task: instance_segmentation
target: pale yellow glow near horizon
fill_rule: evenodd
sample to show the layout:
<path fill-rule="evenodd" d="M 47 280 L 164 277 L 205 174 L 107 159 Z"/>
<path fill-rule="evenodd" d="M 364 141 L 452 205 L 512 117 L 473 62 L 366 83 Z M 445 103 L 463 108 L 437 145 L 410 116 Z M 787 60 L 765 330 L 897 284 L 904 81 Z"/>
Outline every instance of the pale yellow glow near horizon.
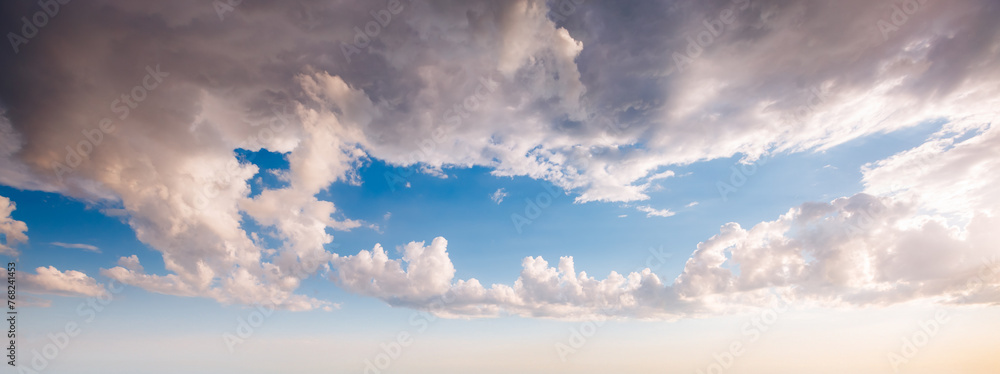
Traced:
<path fill-rule="evenodd" d="M 522 321 L 540 326 L 527 333 L 512 333 L 489 322 L 449 320 L 417 337 L 383 373 L 627 373 L 709 373 L 708 368 L 735 342 L 743 343 L 743 349 L 721 373 L 745 374 L 818 373 L 894 373 L 887 356 L 892 352 L 900 353 L 903 338 L 911 338 L 921 330 L 919 322 L 931 320 L 940 308 L 925 306 L 897 306 L 859 310 L 794 310 L 781 314 L 752 342 L 745 329 L 755 315 L 746 315 L 668 322 L 618 321 L 605 324 L 564 362 L 559 357 L 553 345 L 567 340 L 569 329 L 579 326 L 580 322 Z M 262 334 L 249 340 L 234 354 L 228 354 L 216 334 L 174 336 L 166 338 L 103 334 L 80 337 L 87 343 L 74 345 L 63 362 L 93 362 L 96 367 L 131 366 L 124 363 L 179 362 L 199 371 L 211 367 L 243 373 L 285 372 L 290 373 L 363 373 L 365 359 L 373 357 L 389 336 L 299 336 Z M 936 373 L 995 374 L 1000 365 L 996 350 L 1000 344 L 998 311 L 988 307 L 968 308 L 944 308 L 949 320 L 899 368 L 899 373 L 928 374 Z M 267 330 L 282 331 L 280 320 Z"/>

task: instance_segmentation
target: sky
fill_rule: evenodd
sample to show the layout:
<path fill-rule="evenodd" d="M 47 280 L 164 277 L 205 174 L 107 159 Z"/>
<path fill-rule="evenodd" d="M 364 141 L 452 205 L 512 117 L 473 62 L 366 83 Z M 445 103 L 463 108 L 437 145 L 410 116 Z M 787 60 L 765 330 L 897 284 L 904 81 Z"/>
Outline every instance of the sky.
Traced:
<path fill-rule="evenodd" d="M 0 27 L 8 42 L 0 56 L 0 255 L 8 264 L 8 347 L 4 373 L 608 373 L 996 373 L 1000 302 L 1000 175 L 1000 4 L 992 0 L 704 1 L 421 1 L 237 0 L 152 2 L 44 0 L 1 4 Z"/>

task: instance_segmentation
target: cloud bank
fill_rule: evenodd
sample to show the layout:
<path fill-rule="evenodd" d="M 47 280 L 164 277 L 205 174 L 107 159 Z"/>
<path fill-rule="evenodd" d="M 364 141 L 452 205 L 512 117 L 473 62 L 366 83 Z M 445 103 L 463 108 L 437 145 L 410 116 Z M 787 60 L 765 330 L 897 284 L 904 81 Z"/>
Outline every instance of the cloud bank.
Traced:
<path fill-rule="evenodd" d="M 511 315 L 554 318 L 621 318 L 672 319 L 728 313 L 742 308 L 767 307 L 780 298 L 786 302 L 827 307 L 882 306 L 924 299 L 948 304 L 1000 304 L 1000 236 L 995 232 L 1000 195 L 994 187 L 1000 178 L 986 171 L 999 167 L 1000 131 L 993 125 L 956 129 L 955 125 L 936 134 L 923 145 L 866 166 L 864 173 L 867 191 L 828 202 L 809 202 L 793 208 L 777 219 L 745 228 L 736 223 L 724 224 L 719 233 L 699 244 L 674 282 L 665 282 L 648 269 L 627 274 L 612 273 L 602 280 L 575 270 L 572 257 L 561 257 L 554 267 L 540 257 L 525 257 L 520 275 L 511 285 L 494 284 L 486 288 L 475 279 L 454 280 L 455 269 L 446 253 L 447 240 L 438 237 L 426 248 L 422 242 L 405 245 L 401 259 L 390 259 L 381 246 L 346 257 L 335 256 L 336 282 L 345 289 L 384 300 L 390 304 L 428 310 L 444 316 L 469 317 Z M 878 196 L 870 194 L 891 187 L 891 191 Z M 967 131 L 975 134 L 960 141 Z"/>
<path fill-rule="evenodd" d="M 985 250 L 981 226 L 992 222 L 995 204 L 981 166 L 934 169 L 968 183 L 902 168 L 912 156 L 939 160 L 931 151 L 969 150 L 982 165 L 995 158 L 993 119 L 1000 95 L 997 7 L 992 1 L 918 2 L 715 1 L 684 4 L 663 2 L 405 1 L 383 22 L 371 15 L 383 9 L 364 2 L 302 1 L 294 4 L 245 1 L 222 16 L 204 1 L 144 3 L 107 0 L 66 4 L 33 38 L 0 56 L 0 133 L 0 183 L 17 188 L 55 192 L 121 210 L 138 238 L 162 255 L 166 274 L 147 274 L 136 256 L 124 257 L 105 276 L 155 292 L 247 304 L 281 300 L 281 307 L 299 310 L 331 307 L 331 303 L 294 293 L 302 280 L 333 267 L 344 288 L 417 308 L 444 289 L 462 296 L 448 313 L 476 315 L 507 313 L 546 316 L 599 314 L 670 315 L 722 307 L 724 300 L 753 300 L 771 289 L 819 300 L 843 294 L 841 302 L 864 303 L 955 293 L 960 287 L 938 278 L 973 271 L 973 257 Z M 902 129 L 933 120 L 952 123 L 955 131 L 979 128 L 968 141 L 943 135 L 919 150 L 883 161 L 865 173 L 866 194 L 799 206 L 777 220 L 745 228 L 729 225 L 699 247 L 678 279 L 669 285 L 652 273 L 614 274 L 602 281 L 577 273 L 568 259 L 553 267 L 539 257 L 526 259 L 518 282 L 488 288 L 473 281 L 452 280 L 442 244 L 405 246 L 403 261 L 389 259 L 380 246 L 353 256 L 337 256 L 323 248 L 335 239 L 327 230 L 352 230 L 368 224 L 340 214 L 335 204 L 315 197 L 332 183 L 360 183 L 356 167 L 371 157 L 444 177 L 450 168 L 485 166 L 498 176 L 525 176 L 551 182 L 575 195 L 577 202 L 646 200 L 653 181 L 671 175 L 670 167 L 741 154 L 746 162 L 770 154 L 821 151 L 860 137 Z M 236 158 L 235 149 L 283 153 L 291 166 L 279 176 L 287 185 L 252 195 L 247 182 L 261 170 Z M 38 12 L 36 3 L 7 2 L 0 18 L 4 30 L 22 30 L 21 16 Z M 879 231 L 845 234 L 841 229 L 867 206 L 887 207 L 871 215 Z M 281 244 L 268 245 L 245 226 L 245 218 L 276 232 Z M 945 269 L 905 272 L 890 264 L 938 260 Z M 955 245 L 919 258 L 899 246 Z M 7 243 L 25 240 L 17 222 L 6 218 Z M 380 32 L 364 35 L 372 21 Z"/>

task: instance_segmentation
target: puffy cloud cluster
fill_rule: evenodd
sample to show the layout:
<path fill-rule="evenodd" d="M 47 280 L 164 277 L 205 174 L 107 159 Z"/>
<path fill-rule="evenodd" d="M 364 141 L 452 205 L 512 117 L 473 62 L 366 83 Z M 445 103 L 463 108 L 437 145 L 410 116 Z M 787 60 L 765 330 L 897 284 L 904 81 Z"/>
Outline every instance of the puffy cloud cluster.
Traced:
<path fill-rule="evenodd" d="M 106 292 L 104 286 L 82 272 L 74 270 L 61 271 L 54 267 L 51 266 L 47 267 L 39 267 L 35 270 L 36 274 L 29 273 L 20 275 L 25 291 L 38 294 L 50 294 L 64 296 L 93 297 L 103 296 Z"/>
<path fill-rule="evenodd" d="M 676 290 L 684 299 L 759 292 L 763 290 L 780 290 L 785 298 L 823 304 L 882 305 L 926 298 L 957 298 L 968 291 L 997 294 L 997 276 L 989 276 L 990 284 L 985 288 L 970 289 L 981 270 L 988 274 L 1000 272 L 995 244 L 999 238 L 986 228 L 997 223 L 994 217 L 979 216 L 965 227 L 950 226 L 937 217 L 919 215 L 915 206 L 861 193 L 829 203 L 809 203 L 796 208 L 777 220 L 758 224 L 746 230 L 734 223 L 724 226 L 720 234 L 699 245 L 676 282 Z M 992 297 L 991 304 L 1000 301 Z"/>
<path fill-rule="evenodd" d="M 334 182 L 357 183 L 356 165 L 371 157 L 441 175 L 450 167 L 486 166 L 499 176 L 524 176 L 547 180 L 576 193 L 578 202 L 646 200 L 653 181 L 671 175 L 670 166 L 741 154 L 749 160 L 770 153 L 821 150 L 870 134 L 893 131 L 935 118 L 955 122 L 996 111 L 999 90 L 997 5 L 990 1 L 924 2 L 890 33 L 881 32 L 878 21 L 891 18 L 894 8 L 879 2 L 853 0 L 832 4 L 809 1 L 616 2 L 587 2 L 555 17 L 548 1 L 411 1 L 347 60 L 342 47 L 355 41 L 374 9 L 371 3 L 305 0 L 296 4 L 244 2 L 222 17 L 202 2 L 188 0 L 154 3 L 103 0 L 69 5 L 17 53 L 0 54 L 0 183 L 18 188 L 56 192 L 123 210 L 138 239 L 161 253 L 167 274 L 148 274 L 133 256 L 102 273 L 116 280 L 166 294 L 212 298 L 228 304 L 278 301 L 291 310 L 330 307 L 328 302 L 293 294 L 302 279 L 327 270 L 331 257 L 344 275 L 386 277 L 378 287 L 339 280 L 360 292 L 414 304 L 441 285 L 438 272 L 448 273 L 436 249 L 412 252 L 413 261 L 424 258 L 435 285 L 402 285 L 426 275 L 403 276 L 378 246 L 370 254 L 371 270 L 357 257 L 334 257 L 323 247 L 334 240 L 327 230 L 349 230 L 366 224 L 341 215 L 333 202 L 317 200 L 316 194 Z M 743 261 L 770 269 L 758 276 L 718 263 L 729 246 L 696 251 L 697 262 L 678 281 L 683 290 L 645 293 L 660 282 L 651 274 L 620 275 L 599 281 L 534 262 L 526 263 L 520 286 L 485 288 L 472 280 L 449 283 L 485 315 L 498 308 L 528 315 L 591 314 L 607 300 L 623 300 L 637 316 L 642 306 L 668 303 L 678 295 L 817 281 L 840 274 L 795 262 L 821 254 L 839 261 L 856 261 L 844 251 L 814 252 L 795 246 L 809 238 L 770 242 L 828 222 L 808 215 L 821 211 L 847 221 L 848 207 L 868 198 L 858 196 L 825 207 L 806 205 L 780 219 L 745 230 L 728 226 L 720 236 L 739 242 L 765 236 L 763 245 L 780 247 L 780 259 L 767 257 L 752 245 L 728 263 Z M 287 185 L 251 196 L 248 181 L 261 170 L 236 158 L 235 149 L 284 153 L 291 167 L 278 175 Z M 866 173 L 869 192 L 886 205 L 923 218 L 922 209 L 944 209 L 930 201 L 903 202 L 910 192 L 881 201 L 889 170 L 906 155 Z M 941 188 L 955 214 L 970 214 L 990 202 L 966 199 L 989 189 L 973 183 L 955 190 Z M 35 12 L 35 3 L 5 2 L 0 17 L 4 30 L 20 29 L 20 16 Z M 535 288 L 552 282 L 553 269 L 560 285 L 572 279 L 589 292 L 606 292 L 590 300 L 562 290 L 553 295 Z M 281 242 L 273 249 L 245 228 L 246 218 L 273 232 Z M 885 225 L 934 228 L 933 223 L 903 218 Z M 162 70 L 155 86 L 148 84 L 153 70 Z M 666 215 L 670 212 L 647 208 L 646 214 Z M 887 232 L 902 241 L 906 232 Z M 930 179 L 917 172 L 905 178 Z M 951 220 L 940 226 L 953 233 Z M 560 300 L 546 305 L 543 295 Z"/>
<path fill-rule="evenodd" d="M 356 255 L 342 257 L 334 253 L 332 262 L 338 273 L 337 283 L 363 294 L 384 298 L 398 297 L 404 300 L 426 300 L 444 293 L 450 286 L 455 270 L 446 252 L 447 242 L 444 238 L 438 237 L 433 240 L 430 246 L 424 246 L 422 242 L 412 242 L 402 247 L 402 260 L 391 260 L 381 246 L 377 245 L 370 251 L 362 250 Z M 407 268 L 403 269 L 402 262 L 406 262 Z"/>
<path fill-rule="evenodd" d="M 354 37 L 355 24 L 369 15 L 368 3 L 307 2 L 296 6 L 244 3 L 220 20 L 213 8 L 197 2 L 140 5 L 117 1 L 99 1 L 61 12 L 41 36 L 0 61 L 7 73 L 0 80 L 0 102 L 3 106 L 0 183 L 20 188 L 52 191 L 123 209 L 138 238 L 162 254 L 167 274 L 147 274 L 138 266 L 119 266 L 102 271 L 106 276 L 156 292 L 214 298 L 222 302 L 257 303 L 279 298 L 296 310 L 330 305 L 318 300 L 291 295 L 302 279 L 327 268 L 330 254 L 322 247 L 333 240 L 326 229 L 348 230 L 364 224 L 339 215 L 333 203 L 314 196 L 335 181 L 357 183 L 355 168 L 367 156 L 398 163 L 423 163 L 430 172 L 446 165 L 492 164 L 536 147 L 501 140 L 505 135 L 523 136 L 526 129 L 545 139 L 552 117 L 582 118 L 580 98 L 584 91 L 573 60 L 583 46 L 549 20 L 545 3 L 532 1 L 497 4 L 489 2 L 405 3 L 405 10 L 368 49 L 348 62 L 335 50 Z M 289 185 L 251 196 L 247 181 L 260 171 L 252 164 L 239 162 L 233 151 L 237 148 L 285 153 L 291 167 L 279 176 Z M 243 227 L 245 216 L 274 231 L 281 244 L 270 249 Z M 13 27 L 34 4 L 6 4 L 0 23 Z M 428 147 L 419 142 L 444 131 L 449 140 Z M 495 146 L 483 150 L 481 140 L 496 137 Z M 514 123 L 518 126 L 482 126 L 494 122 Z M 320 23 L 305 25 L 303 15 Z"/>
<path fill-rule="evenodd" d="M 19 253 L 13 246 L 28 240 L 26 233 L 28 228 L 24 222 L 13 219 L 11 216 L 17 205 L 4 196 L 0 196 L 0 238 L 3 238 L 0 242 L 0 254 L 15 256 Z"/>
<path fill-rule="evenodd" d="M 1000 223 L 997 210 L 1000 206 L 999 177 L 987 171 L 1000 167 L 1000 130 L 997 116 L 968 119 L 951 123 L 921 145 L 863 167 L 866 192 L 825 203 L 805 203 L 776 220 L 745 229 L 734 223 L 726 225 L 718 235 L 699 245 L 676 284 L 679 293 L 686 298 L 708 295 L 729 294 L 772 288 L 784 289 L 789 297 L 826 302 L 862 305 L 894 303 L 923 298 L 959 302 L 1000 303 L 1000 237 L 993 228 Z"/>
<path fill-rule="evenodd" d="M 429 310 L 447 316 L 491 316 L 508 313 L 537 317 L 578 318 L 612 314 L 621 315 L 661 316 L 671 312 L 665 308 L 674 295 L 664 287 L 658 277 L 647 269 L 643 272 L 624 275 L 613 272 L 605 280 L 599 280 L 575 269 L 572 257 L 562 257 L 556 267 L 551 267 L 542 257 L 528 257 L 524 259 L 520 276 L 512 285 L 495 284 L 486 289 L 476 278 L 454 281 L 455 269 L 447 253 L 447 240 L 437 236 L 428 247 L 422 242 L 412 242 L 401 248 L 402 259 L 390 259 L 381 246 L 377 245 L 370 251 L 364 250 L 355 255 L 342 257 L 335 255 L 333 259 L 336 274 L 333 278 L 341 287 L 362 294 L 379 298 L 391 304 Z"/>
<path fill-rule="evenodd" d="M 254 197 L 249 196 L 249 186 L 245 183 L 258 171 L 255 165 L 238 163 L 231 151 L 214 159 L 219 165 L 206 167 L 204 158 L 190 159 L 186 165 L 202 177 L 183 188 L 167 189 L 165 193 L 176 196 L 165 204 L 162 197 L 123 196 L 126 209 L 130 211 L 130 222 L 141 238 L 163 252 L 167 267 L 173 274 L 152 276 L 124 265 L 105 270 L 105 275 L 152 291 L 175 295 L 211 297 L 225 303 L 275 303 L 286 308 L 299 310 L 333 306 L 327 302 L 292 294 L 301 280 L 329 266 L 329 254 L 323 247 L 334 239 L 325 229 L 349 230 L 362 224 L 349 219 L 336 220 L 337 210 L 332 202 L 318 200 L 315 195 L 335 180 L 349 180 L 353 164 L 364 154 L 354 145 L 341 120 L 353 120 L 360 103 L 352 102 L 343 107 L 325 103 L 351 99 L 359 95 L 337 78 L 319 72 L 314 76 L 299 76 L 304 92 L 319 101 L 313 109 L 298 104 L 291 119 L 283 118 L 272 119 L 270 126 L 249 137 L 270 138 L 271 144 L 279 149 L 288 141 L 290 168 L 281 176 L 290 182 L 286 187 L 266 190 Z M 243 228 L 243 213 L 264 227 L 272 227 L 282 244 L 280 248 L 267 248 Z M 129 208 L 129 197 L 158 205 L 147 213 Z M 153 219 L 187 217 L 185 221 L 147 222 L 139 220 L 145 216 Z M 258 151 L 262 146 L 241 144 L 245 148 Z M 290 134 L 292 140 L 282 140 L 286 133 Z M 265 129 L 272 132 L 261 135 Z"/>
<path fill-rule="evenodd" d="M 793 208 L 774 221 L 763 222 L 746 229 L 734 222 L 722 226 L 720 233 L 699 244 L 674 282 L 667 285 L 648 269 L 624 275 L 613 272 L 603 281 L 575 271 L 572 257 L 562 257 L 554 268 L 540 257 L 526 257 L 520 275 L 512 285 L 495 284 L 486 289 L 476 279 L 454 280 L 455 269 L 447 255 L 445 239 L 437 237 L 429 248 L 413 242 L 405 247 L 402 260 L 391 260 L 379 245 L 372 251 L 335 259 L 338 283 L 346 289 L 383 299 L 389 303 L 425 309 L 446 316 L 494 316 L 504 314 L 559 318 L 629 317 L 667 319 L 726 312 L 747 307 L 766 306 L 780 296 L 784 301 L 826 306 L 857 306 L 886 305 L 924 299 L 952 303 L 1000 304 L 1000 237 L 994 228 L 1000 223 L 996 185 L 1000 177 L 984 171 L 999 167 L 1000 131 L 994 124 L 982 124 L 965 130 L 974 134 L 954 133 L 952 125 L 920 146 L 865 167 L 868 191 L 880 190 L 880 181 L 892 182 L 895 193 L 876 196 L 865 192 L 827 202 L 809 202 Z M 947 179 L 936 178 L 936 172 L 950 175 Z"/>

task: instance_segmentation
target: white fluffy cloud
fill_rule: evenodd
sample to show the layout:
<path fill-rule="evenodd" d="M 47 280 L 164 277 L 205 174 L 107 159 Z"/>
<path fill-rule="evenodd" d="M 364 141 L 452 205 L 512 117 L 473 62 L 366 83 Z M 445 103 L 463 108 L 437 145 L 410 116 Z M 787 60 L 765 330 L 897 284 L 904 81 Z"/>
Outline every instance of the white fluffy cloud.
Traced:
<path fill-rule="evenodd" d="M 398 298 L 402 301 L 423 301 L 442 294 L 449 290 L 455 270 L 446 251 L 447 241 L 439 236 L 433 240 L 430 246 L 426 246 L 421 242 L 411 242 L 402 248 L 402 259 L 391 260 L 380 245 L 376 245 L 371 251 L 364 250 L 355 255 L 342 257 L 334 253 L 332 261 L 337 271 L 336 281 L 342 286 L 360 293 L 381 298 Z M 406 269 L 401 265 L 406 262 Z"/>
<path fill-rule="evenodd" d="M 338 78 L 321 73 L 310 76 L 302 75 L 298 79 L 311 107 L 300 104 L 263 114 L 263 118 L 254 119 L 258 127 L 233 124 L 223 109 L 204 114 L 199 126 L 219 128 L 211 131 L 234 131 L 233 136 L 220 139 L 224 144 L 209 153 L 202 153 L 179 162 L 178 156 L 162 155 L 163 166 L 153 166 L 154 170 L 171 169 L 178 177 L 164 180 L 157 193 L 146 193 L 148 183 L 106 183 L 120 196 L 140 239 L 161 250 L 169 275 L 147 274 L 136 266 L 120 266 L 104 270 L 103 274 L 124 283 L 171 295 L 211 297 L 224 303 L 258 304 L 265 303 L 296 310 L 333 307 L 331 303 L 293 294 L 302 279 L 328 267 L 329 253 L 322 247 L 334 239 L 325 229 L 348 230 L 361 226 L 361 222 L 348 219 L 336 219 L 337 209 L 332 202 L 318 200 L 315 195 L 336 180 L 351 181 L 353 163 L 365 155 L 354 145 L 358 133 L 351 133 L 342 122 L 369 120 L 364 98 Z M 251 199 L 246 181 L 259 171 L 255 165 L 238 163 L 231 149 L 235 146 L 255 151 L 265 148 L 289 153 L 290 169 L 281 175 L 290 184 L 286 187 L 266 190 Z M 273 228 L 282 245 L 277 248 L 268 248 L 243 229 L 243 213 L 263 226 Z M 137 265 L 138 260 L 134 258 L 124 262 Z M 115 181 L 123 179 L 121 175 L 114 175 Z M 350 122 L 353 127 L 363 126 Z"/>
<path fill-rule="evenodd" d="M 332 202 L 318 200 L 315 195 L 335 180 L 349 180 L 352 166 L 364 154 L 353 146 L 341 121 L 365 116 L 354 111 L 363 111 L 362 103 L 349 101 L 359 96 L 337 78 L 322 73 L 312 77 L 300 76 L 304 91 L 319 101 L 314 109 L 298 105 L 288 117 L 271 120 L 266 136 L 262 127 L 255 136 L 261 141 L 268 136 L 274 148 L 288 147 L 291 168 L 282 176 L 290 182 L 288 187 L 266 190 L 251 199 L 246 181 L 258 170 L 254 165 L 236 163 L 234 154 L 220 154 L 214 158 L 218 164 L 215 169 L 205 166 L 208 155 L 187 165 L 205 174 L 200 183 L 168 192 L 179 195 L 173 204 L 161 207 L 166 211 L 148 212 L 155 218 L 187 216 L 189 221 L 150 228 L 148 240 L 164 253 L 167 268 L 173 274 L 151 275 L 122 266 L 106 270 L 104 274 L 123 282 L 166 294 L 210 297 L 225 303 L 277 303 L 282 307 L 296 310 L 333 307 L 331 303 L 293 294 L 301 280 L 329 266 L 329 253 L 322 247 L 334 239 L 325 229 L 348 230 L 362 225 L 359 221 L 333 218 L 338 211 Z M 242 212 L 264 226 L 273 228 L 283 244 L 278 248 L 265 248 L 242 229 Z M 136 218 L 143 212 L 132 211 L 133 227 L 141 226 Z M 350 106 L 324 105 L 326 99 L 335 104 L 346 100 Z M 259 145 L 242 145 L 252 150 L 260 150 Z M 283 136 L 290 136 L 289 145 L 284 145 Z"/>
<path fill-rule="evenodd" d="M 349 230 L 366 224 L 341 215 L 334 204 L 315 197 L 334 182 L 357 183 L 356 167 L 370 157 L 444 176 L 448 167 L 486 166 L 497 176 L 523 176 L 547 180 L 575 193 L 577 202 L 646 200 L 654 181 L 671 176 L 670 167 L 739 154 L 751 159 L 771 153 L 823 150 L 854 139 L 939 119 L 957 123 L 986 123 L 967 119 L 994 113 L 1000 102 L 996 8 L 990 1 L 924 2 L 899 29 L 884 37 L 876 25 L 893 11 L 885 4 L 863 0 L 828 3 L 808 1 L 735 1 L 679 5 L 666 2 L 588 2 L 556 18 L 543 0 L 412 2 L 362 51 L 347 61 L 340 52 L 370 12 L 371 3 L 308 1 L 315 24 L 303 25 L 301 11 L 281 4 L 244 2 L 221 22 L 209 6 L 187 1 L 148 3 L 107 0 L 75 5 L 14 57 L 0 60 L 0 134 L 0 183 L 18 188 L 50 191 L 109 206 L 127 219 L 138 239 L 162 254 L 166 274 L 147 274 L 134 256 L 101 273 L 121 282 L 172 295 L 207 297 L 226 303 L 280 302 L 290 309 L 333 307 L 329 302 L 294 294 L 303 279 L 326 270 L 332 257 L 346 287 L 383 298 L 415 303 L 439 289 L 448 268 L 434 244 L 403 259 L 426 262 L 414 279 L 378 247 L 368 254 L 373 271 L 365 272 L 364 257 L 334 257 L 323 247 L 334 240 L 326 229 Z M 800 224 L 825 232 L 850 219 L 854 205 L 872 199 L 909 218 L 879 215 L 887 239 L 910 240 L 917 227 L 943 231 L 934 239 L 979 250 L 966 235 L 993 214 L 988 184 L 974 179 L 954 188 L 936 174 L 894 170 L 910 156 L 901 155 L 865 172 L 867 193 L 824 205 L 806 204 L 778 220 L 746 229 L 728 226 L 711 243 L 727 241 L 741 249 L 738 256 L 722 244 L 703 244 L 678 282 L 685 296 L 713 291 L 744 292 L 760 285 L 821 287 L 826 280 L 840 288 L 856 275 L 889 270 L 855 258 L 889 246 L 851 236 L 858 246 L 814 251 L 797 245 L 834 245 L 800 232 Z M 521 282 L 487 289 L 473 280 L 446 282 L 470 301 L 462 307 L 486 315 L 501 309 L 525 315 L 590 315 L 615 298 L 637 315 L 673 300 L 678 292 L 664 285 L 652 274 L 613 275 L 602 282 L 573 273 L 571 263 L 552 268 L 535 259 L 525 262 Z M 251 196 L 248 182 L 260 170 L 234 156 L 235 148 L 283 153 L 291 167 L 278 175 L 288 185 Z M 115 109 L 114 100 L 134 90 L 154 67 L 170 74 L 126 115 Z M 270 231 L 281 241 L 271 249 L 245 228 L 246 216 Z M 705 31 L 706 21 L 724 29 L 708 44 L 692 47 L 687 37 Z M 989 170 L 990 160 L 978 160 L 975 167 L 936 168 L 951 178 Z M 56 174 L 58 164 L 75 164 L 66 153 L 93 146 L 71 172 Z M 597 293 L 592 299 L 545 287 L 553 281 Z M 917 156 L 960 143 L 958 138 L 943 136 Z M 32 3 L 6 2 L 3 14 L 28 14 Z M 737 261 L 767 269 L 758 275 L 726 267 Z M 683 71 L 674 66 L 676 53 L 686 53 L 697 50 Z M 8 220 L 8 241 L 23 241 L 17 221 Z M 96 141 L 94 130 L 107 117 L 115 128 Z M 900 180 L 911 188 L 892 195 L 885 191 Z M 385 277 L 377 288 L 350 280 Z M 20 27 L 17 17 L 0 17 L 7 30 Z M 863 266 L 864 271 L 833 266 L 833 262 Z M 813 218 L 815 211 L 826 211 L 834 218 Z M 732 11 L 732 22 L 721 22 L 723 11 Z"/>
<path fill-rule="evenodd" d="M 335 255 L 333 261 L 337 273 L 334 279 L 341 287 L 362 294 L 379 298 L 391 304 L 426 309 L 448 316 L 492 316 L 507 313 L 538 317 L 586 317 L 606 314 L 663 315 L 671 311 L 664 309 L 656 309 L 656 305 L 664 306 L 671 294 L 650 270 L 625 276 L 613 272 L 607 279 L 599 280 L 575 270 L 572 257 L 562 257 L 557 267 L 551 267 L 542 257 L 528 257 L 524 259 L 520 276 L 512 285 L 495 284 L 486 289 L 477 279 L 454 280 L 455 269 L 447 253 L 447 240 L 437 236 L 428 247 L 422 242 L 412 242 L 402 247 L 402 259 L 391 259 L 379 244 L 371 251 L 364 250 L 355 255 L 343 257 Z"/>
<path fill-rule="evenodd" d="M 16 204 L 6 197 L 0 196 L 0 238 L 4 239 L 0 243 L 0 254 L 16 256 L 19 252 L 13 247 L 28 240 L 26 233 L 28 228 L 24 222 L 13 219 L 11 215 L 16 208 Z"/>
<path fill-rule="evenodd" d="M 636 209 L 642 212 L 646 213 L 647 217 L 670 217 L 676 214 L 668 209 L 659 209 L 653 208 L 649 206 L 644 205 L 642 206 L 637 206 Z"/>
<path fill-rule="evenodd" d="M 968 292 L 996 294 L 999 283 L 990 275 L 988 287 L 972 290 L 970 284 L 984 268 L 1000 271 L 995 244 L 998 237 L 985 228 L 998 223 L 994 217 L 979 216 L 964 227 L 951 226 L 936 216 L 920 215 L 915 205 L 859 193 L 851 197 L 837 199 L 830 203 L 809 203 L 793 209 L 777 220 L 758 224 L 746 230 L 734 223 L 726 225 L 720 234 L 699 245 L 676 282 L 677 291 L 683 298 L 693 298 L 734 295 L 778 289 L 786 298 L 827 304 L 883 305 L 925 298 L 956 299 Z"/>
<path fill-rule="evenodd" d="M 22 281 L 26 292 L 41 294 L 51 294 L 63 296 L 92 297 L 102 296 L 106 293 L 105 288 L 94 279 L 82 272 L 73 270 L 61 271 L 54 267 L 50 266 L 48 267 L 38 267 L 35 274 L 26 273 L 20 275 Z"/>
<path fill-rule="evenodd" d="M 613 272 L 602 281 L 575 270 L 572 257 L 562 257 L 554 268 L 540 257 L 525 257 L 520 275 L 512 285 L 494 284 L 487 289 L 475 279 L 453 280 L 455 270 L 446 253 L 446 240 L 437 237 L 429 248 L 413 242 L 405 247 L 402 260 L 390 259 L 380 246 L 353 256 L 334 259 L 338 283 L 346 289 L 382 299 L 391 304 L 415 307 L 448 316 L 492 316 L 504 314 L 552 318 L 627 317 L 668 319 L 766 305 L 779 296 L 787 301 L 830 306 L 855 305 L 885 305 L 923 299 L 952 303 L 1000 303 L 1000 238 L 994 229 L 999 224 L 996 186 L 1000 177 L 982 171 L 995 169 L 1000 149 L 1000 128 L 982 122 L 978 127 L 964 129 L 976 133 L 959 142 L 960 133 L 942 131 L 920 146 L 865 167 L 868 190 L 881 190 L 880 181 L 892 182 L 894 193 L 877 196 L 865 192 L 824 203 L 812 202 L 793 208 L 774 221 L 763 222 L 746 229 L 735 223 L 724 224 L 719 234 L 699 244 L 675 281 L 667 285 L 648 269 L 624 275 Z M 948 179 L 935 178 L 935 171 L 948 172 Z"/>

